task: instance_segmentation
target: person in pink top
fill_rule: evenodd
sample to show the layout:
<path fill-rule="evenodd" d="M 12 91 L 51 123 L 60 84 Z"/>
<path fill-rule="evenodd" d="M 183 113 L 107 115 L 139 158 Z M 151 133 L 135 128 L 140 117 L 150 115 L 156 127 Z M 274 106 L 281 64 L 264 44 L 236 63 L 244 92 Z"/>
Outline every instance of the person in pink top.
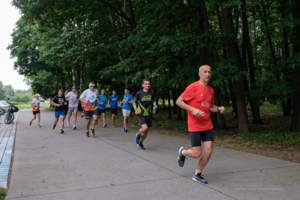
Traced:
<path fill-rule="evenodd" d="M 177 100 L 176 104 L 182 108 L 188 111 L 188 129 L 190 137 L 192 149 L 185 150 L 182 146 L 179 150 L 179 154 L 177 158 L 178 163 L 180 167 L 183 167 L 185 160 L 186 156 L 193 158 L 200 158 L 198 166 L 194 175 L 193 180 L 199 183 L 207 184 L 207 182 L 202 176 L 202 171 L 208 162 L 212 153 L 213 148 L 214 136 L 213 126 L 212 122 L 210 118 L 210 112 L 220 112 L 222 115 L 225 111 L 225 108 L 214 105 L 214 91 L 208 84 L 211 77 L 211 67 L 207 65 L 204 65 L 199 68 L 199 74 L 200 80 L 189 85 Z M 203 144 L 203 153 L 202 151 L 201 140 Z"/>

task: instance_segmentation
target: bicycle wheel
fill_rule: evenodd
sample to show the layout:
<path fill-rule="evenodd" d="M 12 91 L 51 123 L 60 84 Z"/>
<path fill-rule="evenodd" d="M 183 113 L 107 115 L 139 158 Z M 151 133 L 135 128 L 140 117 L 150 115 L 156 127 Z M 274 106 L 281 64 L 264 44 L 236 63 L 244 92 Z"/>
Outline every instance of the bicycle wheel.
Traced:
<path fill-rule="evenodd" d="M 5 110 L 4 109 L 0 109 L 0 115 L 4 115 L 5 114 Z"/>
<path fill-rule="evenodd" d="M 10 124 L 14 119 L 14 114 L 12 113 L 8 115 L 7 114 L 4 120 L 5 125 L 6 124 Z"/>

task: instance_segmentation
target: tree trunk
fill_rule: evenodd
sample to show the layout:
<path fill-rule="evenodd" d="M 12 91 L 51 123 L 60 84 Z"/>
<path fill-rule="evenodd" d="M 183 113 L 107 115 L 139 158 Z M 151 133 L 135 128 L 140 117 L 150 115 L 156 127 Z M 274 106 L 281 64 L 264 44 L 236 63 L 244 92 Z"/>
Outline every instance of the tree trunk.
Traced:
<path fill-rule="evenodd" d="M 272 57 L 273 63 L 276 68 L 277 65 L 277 60 L 273 46 L 271 35 L 268 31 L 267 33 L 268 41 L 269 41 L 269 45 Z M 268 27 L 268 23 L 266 15 L 266 9 L 264 3 L 262 6 L 262 11 L 264 16 L 263 19 L 265 26 L 266 27 Z M 278 82 L 279 80 L 280 82 L 280 77 L 278 71 L 279 70 L 275 70 L 275 74 Z M 284 101 L 281 101 L 281 105 L 283 110 L 283 115 L 284 113 L 285 108 L 286 110 L 285 105 Z"/>
<path fill-rule="evenodd" d="M 231 99 L 233 112 L 237 113 L 236 110 L 236 101 L 234 92 L 232 82 L 229 78 L 228 80 L 228 85 Z M 218 17 L 219 28 L 222 33 L 223 33 L 223 26 L 221 18 L 220 11 L 219 7 L 216 8 L 216 9 Z M 226 46 L 223 40 L 222 39 L 222 43 L 223 49 L 222 47 L 224 60 L 228 60 L 228 54 L 227 56 Z"/>
<path fill-rule="evenodd" d="M 237 117 L 237 113 L 236 102 L 236 96 L 234 91 L 234 87 L 232 83 L 232 80 L 230 79 L 226 80 L 228 81 L 228 83 L 230 94 L 231 99 L 232 103 L 232 112 L 235 112 L 236 113 L 236 117 Z"/>
<path fill-rule="evenodd" d="M 209 25 L 206 6 L 205 0 L 201 0 L 203 1 L 200 1 L 200 10 L 202 22 L 202 26 L 201 28 L 204 34 L 207 33 L 209 33 Z M 209 64 L 211 67 L 213 71 L 214 68 L 214 58 L 213 53 L 211 47 L 204 47 L 203 50 L 204 50 L 203 55 L 209 59 Z M 219 114 L 221 113 L 216 113 L 217 124 L 215 121 L 215 123 L 216 127 L 220 130 L 226 129 L 225 128 L 225 123 L 223 115 Z M 215 103 L 217 106 L 221 106 L 221 101 L 218 87 L 214 87 L 214 99 Z"/>
<path fill-rule="evenodd" d="M 76 82 L 75 71 L 74 67 L 73 56 L 71 56 L 71 65 L 72 71 L 71 69 L 72 75 L 73 86 L 76 87 Z"/>
<path fill-rule="evenodd" d="M 174 103 L 174 107 L 175 105 L 177 109 L 177 120 L 182 120 L 182 116 L 181 113 L 182 109 Z M 176 97 L 179 97 L 179 94 L 180 92 L 178 87 L 176 90 Z"/>
<path fill-rule="evenodd" d="M 133 32 L 136 27 L 135 17 L 134 15 L 134 11 L 132 3 L 132 1 L 130 0 L 128 2 L 129 11 L 130 15 L 130 25 L 132 32 Z"/>
<path fill-rule="evenodd" d="M 82 59 L 80 69 L 80 91 L 82 91 L 82 84 L 83 74 L 84 60 L 84 54 L 82 54 Z"/>
<path fill-rule="evenodd" d="M 221 8 L 222 18 L 224 27 L 224 31 L 225 37 L 227 41 L 226 45 L 229 59 L 235 60 L 238 67 L 240 64 L 237 53 L 237 48 L 236 50 L 237 45 L 236 42 L 232 36 L 234 34 L 232 13 L 231 9 L 227 8 Z M 238 133 L 247 133 L 249 132 L 249 128 L 247 114 L 246 110 L 244 86 L 243 81 L 241 76 L 238 81 L 234 81 L 237 107 L 238 123 Z"/>
<path fill-rule="evenodd" d="M 168 96 L 168 119 L 172 119 L 171 108 L 171 98 L 170 89 L 168 86 L 167 88 L 168 94 L 167 92 Z"/>
<path fill-rule="evenodd" d="M 292 87 L 293 91 L 292 118 L 291 131 L 300 131 L 300 81 L 300 77 L 299 79 L 300 73 L 300 64 L 298 62 L 294 67 L 292 75 L 293 73 Z M 298 23 L 298 25 L 294 27 L 294 33 L 295 39 L 293 45 L 293 56 L 295 57 L 298 52 L 299 54 L 300 50 L 300 26 Z M 300 1 L 296 0 L 294 0 L 295 4 L 293 8 L 293 19 L 296 20 L 300 20 L 300 11 L 299 13 L 300 7 Z"/>
<path fill-rule="evenodd" d="M 246 14 L 246 8 L 245 10 L 246 4 L 246 0 L 242 0 L 242 6 L 241 4 L 242 14 L 242 24 L 243 24 L 242 28 L 243 48 L 247 53 L 249 65 L 249 71 L 250 81 L 251 85 L 249 90 L 256 90 L 255 84 L 256 82 L 255 77 L 253 56 L 251 43 L 250 40 L 248 22 Z M 249 100 L 251 107 L 252 115 L 253 119 L 252 123 L 255 124 L 261 124 L 263 123 L 260 116 L 260 111 L 259 106 L 257 102 L 257 97 L 251 97 L 249 94 Z M 244 54 L 244 63 L 245 61 L 246 63 L 246 54 Z"/>
<path fill-rule="evenodd" d="M 230 100 L 228 93 L 227 88 L 226 84 L 227 85 L 225 81 L 223 79 L 222 83 L 223 81 L 223 87 L 225 95 L 224 99 L 223 103 L 224 101 L 223 105 L 227 105 L 225 106 L 229 105 L 229 98 Z"/>
<path fill-rule="evenodd" d="M 172 89 L 172 93 L 173 105 L 173 114 L 177 114 L 177 109 L 176 106 L 177 108 L 176 102 L 177 98 L 176 97 L 176 93 L 175 89 Z"/>
<path fill-rule="evenodd" d="M 218 130 L 224 130 L 226 128 L 225 124 L 224 115 L 223 115 L 219 113 L 216 114 L 217 118 L 217 126 Z M 214 95 L 215 105 L 220 106 L 221 106 L 220 90 L 219 87 L 215 86 L 217 87 L 213 87 L 214 91 Z"/>
<path fill-rule="evenodd" d="M 284 47 L 283 50 L 284 48 L 285 59 L 288 59 L 290 56 L 288 40 L 288 31 L 286 26 L 285 28 L 283 28 Z M 285 109 L 283 112 L 283 115 L 286 116 L 290 116 L 291 114 L 291 106 L 292 101 L 291 100 L 292 96 L 291 94 L 287 94 L 287 101 Z M 286 66 L 284 74 L 285 74 L 286 80 L 290 85 L 292 84 L 291 81 L 292 74 L 291 73 L 291 69 L 287 66 Z M 286 18 L 286 2 L 281 1 L 281 12 L 282 18 Z"/>

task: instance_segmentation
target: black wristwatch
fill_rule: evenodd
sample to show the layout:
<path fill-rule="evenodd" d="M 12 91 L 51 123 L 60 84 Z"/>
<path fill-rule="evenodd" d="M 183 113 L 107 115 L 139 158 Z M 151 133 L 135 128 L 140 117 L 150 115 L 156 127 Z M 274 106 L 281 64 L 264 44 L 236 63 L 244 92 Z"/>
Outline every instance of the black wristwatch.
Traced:
<path fill-rule="evenodd" d="M 220 114 L 220 112 L 217 106 L 217 110 Z"/>

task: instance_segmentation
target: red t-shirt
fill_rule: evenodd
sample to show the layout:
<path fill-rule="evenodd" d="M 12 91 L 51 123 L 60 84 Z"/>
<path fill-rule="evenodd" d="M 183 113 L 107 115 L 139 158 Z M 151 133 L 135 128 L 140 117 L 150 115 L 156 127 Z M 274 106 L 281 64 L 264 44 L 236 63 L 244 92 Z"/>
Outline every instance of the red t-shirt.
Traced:
<path fill-rule="evenodd" d="M 193 132 L 204 131 L 208 130 L 213 129 L 213 126 L 210 117 L 210 108 L 214 103 L 214 90 L 210 87 L 206 88 L 198 81 L 189 85 L 186 89 L 181 95 L 182 98 L 187 101 L 188 105 L 190 106 L 198 109 L 205 113 L 205 114 L 206 115 L 197 117 L 197 116 L 191 114 L 191 111 L 188 111 L 188 126 L 189 132 Z"/>

